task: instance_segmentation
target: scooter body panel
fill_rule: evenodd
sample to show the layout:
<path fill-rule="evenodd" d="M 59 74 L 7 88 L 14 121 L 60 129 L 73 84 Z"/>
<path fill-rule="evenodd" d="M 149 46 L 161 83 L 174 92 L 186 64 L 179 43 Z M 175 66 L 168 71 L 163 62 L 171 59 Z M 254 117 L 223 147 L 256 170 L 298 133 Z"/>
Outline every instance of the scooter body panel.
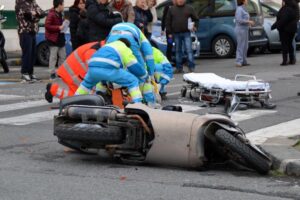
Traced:
<path fill-rule="evenodd" d="M 126 109 L 137 109 L 142 110 L 148 114 L 154 131 L 155 138 L 151 147 L 146 156 L 145 162 L 163 165 L 170 165 L 182 167 L 202 167 L 205 161 L 204 142 L 204 133 L 203 135 L 204 125 L 213 120 L 220 121 L 229 121 L 227 117 L 220 115 L 198 115 L 190 113 L 175 112 L 152 109 L 142 104 L 131 104 L 126 107 Z"/>

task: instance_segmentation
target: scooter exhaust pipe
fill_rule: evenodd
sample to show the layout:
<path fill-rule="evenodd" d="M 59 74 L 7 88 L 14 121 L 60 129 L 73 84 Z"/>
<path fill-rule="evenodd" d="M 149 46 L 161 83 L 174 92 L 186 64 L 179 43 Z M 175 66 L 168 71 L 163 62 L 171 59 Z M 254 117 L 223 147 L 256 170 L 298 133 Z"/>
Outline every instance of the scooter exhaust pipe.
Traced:
<path fill-rule="evenodd" d="M 69 106 L 65 109 L 62 112 L 63 115 L 72 119 L 81 119 L 82 121 L 91 120 L 99 122 L 108 122 L 106 121 L 111 120 L 115 119 L 118 113 L 116 109 L 103 107 L 102 108 L 91 106 L 90 107 L 84 106 L 85 107 L 81 106 L 75 105 L 77 106 Z"/>

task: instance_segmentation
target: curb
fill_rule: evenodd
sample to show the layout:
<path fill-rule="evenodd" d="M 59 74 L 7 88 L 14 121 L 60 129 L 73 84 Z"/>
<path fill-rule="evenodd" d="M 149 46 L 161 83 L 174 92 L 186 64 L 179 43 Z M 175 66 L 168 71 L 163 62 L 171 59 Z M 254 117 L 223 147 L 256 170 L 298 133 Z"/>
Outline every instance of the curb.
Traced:
<path fill-rule="evenodd" d="M 271 165 L 272 170 L 275 170 L 283 174 L 291 176 L 296 176 L 300 177 L 300 152 L 292 147 L 288 146 L 272 145 L 260 145 L 260 146 L 264 151 L 264 152 L 270 156 L 273 162 L 272 167 Z M 281 152 L 281 154 L 279 153 L 277 152 Z M 273 150 L 276 149 L 275 151 Z"/>
<path fill-rule="evenodd" d="M 15 59 L 7 59 L 7 64 L 10 66 L 20 66 L 21 64 L 21 58 L 17 58 Z"/>

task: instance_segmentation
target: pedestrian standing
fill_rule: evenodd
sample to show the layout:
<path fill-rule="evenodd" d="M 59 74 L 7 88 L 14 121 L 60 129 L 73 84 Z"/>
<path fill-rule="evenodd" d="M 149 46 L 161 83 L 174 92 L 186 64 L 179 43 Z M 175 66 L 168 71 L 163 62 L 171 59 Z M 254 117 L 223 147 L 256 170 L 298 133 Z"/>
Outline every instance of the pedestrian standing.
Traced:
<path fill-rule="evenodd" d="M 81 10 L 80 13 L 80 18 L 77 29 L 76 35 L 78 42 L 77 40 L 78 47 L 83 45 L 87 43 L 89 43 L 89 26 L 87 17 L 86 10 Z"/>
<path fill-rule="evenodd" d="M 273 30 L 276 28 L 279 32 L 280 39 L 282 48 L 282 61 L 281 66 L 285 66 L 289 64 L 294 65 L 296 62 L 294 51 L 293 44 L 292 45 L 296 33 L 297 31 L 297 26 L 299 18 L 299 9 L 298 5 L 295 0 L 283 0 L 283 5 L 281 9 L 279 11 L 277 15 L 276 22 L 272 25 L 271 29 Z"/>
<path fill-rule="evenodd" d="M 127 0 L 112 0 L 109 5 L 112 9 L 112 10 L 120 12 L 122 16 L 124 22 L 129 22 L 134 23 L 135 17 L 135 13 L 133 8 L 132 3 Z"/>
<path fill-rule="evenodd" d="M 155 23 L 156 23 L 158 19 L 157 18 L 157 14 L 155 6 L 157 5 L 157 1 L 155 0 L 147 0 L 147 4 L 150 10 L 153 17 L 152 21 L 148 23 L 148 27 L 147 28 L 150 36 L 151 38 L 152 32 L 152 28 L 154 24 Z"/>
<path fill-rule="evenodd" d="M 237 0 L 238 7 L 237 8 L 235 14 L 235 24 L 236 22 L 235 28 L 235 32 L 237 40 L 236 57 L 236 67 L 239 67 L 251 65 L 247 62 L 247 60 L 248 44 L 249 38 L 248 39 L 249 31 L 249 27 L 255 25 L 254 21 L 250 20 L 250 16 L 248 12 L 246 7 L 248 3 L 248 0 Z"/>
<path fill-rule="evenodd" d="M 166 31 L 166 20 L 169 9 L 171 6 L 176 4 L 176 0 L 172 0 L 172 4 L 164 6 L 163 14 L 161 22 L 161 26 L 162 34 L 160 35 L 164 35 L 166 36 L 167 46 L 166 55 L 168 60 L 174 65 L 172 62 L 172 55 L 173 43 L 173 39 L 168 36 L 173 34 Z"/>
<path fill-rule="evenodd" d="M 70 22 L 70 31 L 72 47 L 73 51 L 79 46 L 80 46 L 77 35 L 76 32 L 77 34 L 78 25 L 81 19 L 81 15 L 84 11 L 85 13 L 85 0 L 75 0 L 73 5 L 69 8 Z"/>
<path fill-rule="evenodd" d="M 196 31 L 197 29 L 198 19 L 193 8 L 189 5 L 186 4 L 186 0 L 176 0 L 176 5 L 170 7 L 167 15 L 166 26 L 166 30 L 169 34 L 168 37 L 175 40 L 176 54 L 176 69 L 174 73 L 184 73 L 182 63 L 182 59 L 183 55 L 182 51 L 183 47 L 184 47 L 188 57 L 188 64 L 189 72 L 194 72 L 195 68 L 194 57 L 192 47 L 191 31 Z M 194 26 L 189 29 L 189 18 L 194 22 Z"/>
<path fill-rule="evenodd" d="M 89 42 L 105 40 L 109 33 L 113 25 L 114 25 L 123 21 L 122 20 L 120 16 L 114 15 L 110 7 L 109 6 L 108 0 L 87 0 L 86 3 L 87 15 L 89 27 Z"/>
<path fill-rule="evenodd" d="M 141 29 L 144 34 L 147 38 L 149 40 L 151 36 L 148 30 L 148 24 L 153 21 L 153 16 L 147 4 L 146 0 L 137 0 L 136 2 L 136 6 L 134 7 L 135 15 L 135 19 L 134 24 Z"/>
<path fill-rule="evenodd" d="M 293 42 L 293 46 L 294 50 L 295 61 L 297 61 L 297 42 L 296 40 L 297 36 L 299 39 L 300 35 L 298 37 L 298 32 L 298 31 L 300 27 L 299 28 L 299 23 L 297 25 L 297 31 L 294 38 Z M 299 6 L 300 0 L 295 0 L 297 4 L 297 6 L 295 7 L 297 14 L 295 15 L 299 18 L 297 20 L 299 21 L 300 13 Z"/>
<path fill-rule="evenodd" d="M 66 58 L 65 40 L 65 36 L 63 30 L 65 28 L 63 24 L 63 16 L 62 14 L 64 10 L 64 0 L 53 0 L 53 8 L 51 9 L 50 10 L 46 19 L 45 26 L 45 31 L 46 29 L 45 36 L 47 41 L 50 48 L 49 69 L 51 74 L 50 75 L 50 79 L 55 79 L 56 77 L 56 73 L 55 71 L 56 65 L 60 66 L 64 61 Z"/>
<path fill-rule="evenodd" d="M 18 23 L 18 28 L 19 40 L 22 51 L 22 59 L 21 74 L 22 74 L 21 78 L 23 82 L 29 82 L 39 80 L 34 74 L 34 67 L 36 51 L 36 34 L 38 31 L 38 24 L 39 20 L 45 16 L 44 12 L 37 4 L 35 0 L 16 0 L 15 7 L 16 16 Z"/>

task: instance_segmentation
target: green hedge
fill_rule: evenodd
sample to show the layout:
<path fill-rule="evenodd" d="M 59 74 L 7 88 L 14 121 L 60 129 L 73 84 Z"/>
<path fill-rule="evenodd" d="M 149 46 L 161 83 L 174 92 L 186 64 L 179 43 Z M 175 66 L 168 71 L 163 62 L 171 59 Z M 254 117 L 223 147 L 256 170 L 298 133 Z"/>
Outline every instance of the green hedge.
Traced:
<path fill-rule="evenodd" d="M 6 23 L 5 21 L 2 25 L 3 30 L 4 29 L 17 29 L 17 25 L 18 25 L 17 23 L 15 11 L 3 11 L 3 16 L 7 17 Z"/>

